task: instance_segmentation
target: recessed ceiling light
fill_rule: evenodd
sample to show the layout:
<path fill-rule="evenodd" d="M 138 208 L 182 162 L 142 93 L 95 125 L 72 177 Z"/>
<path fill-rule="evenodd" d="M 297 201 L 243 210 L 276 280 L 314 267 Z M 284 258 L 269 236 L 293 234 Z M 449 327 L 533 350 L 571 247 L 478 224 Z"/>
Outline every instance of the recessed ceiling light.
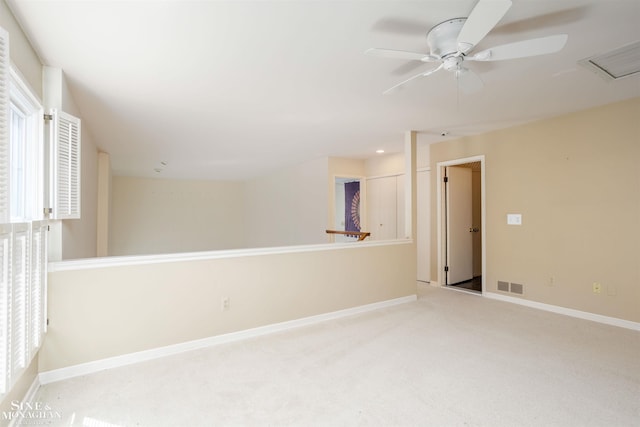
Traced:
<path fill-rule="evenodd" d="M 379 149 L 375 151 L 377 152 L 375 153 L 382 154 L 385 152 L 383 149 Z"/>

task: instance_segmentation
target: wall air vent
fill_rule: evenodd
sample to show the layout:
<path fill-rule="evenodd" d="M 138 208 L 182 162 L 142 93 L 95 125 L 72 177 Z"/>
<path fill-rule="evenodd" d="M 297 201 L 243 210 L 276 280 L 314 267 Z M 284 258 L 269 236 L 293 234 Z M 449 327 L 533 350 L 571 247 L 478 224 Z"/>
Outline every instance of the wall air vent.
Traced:
<path fill-rule="evenodd" d="M 631 76 L 640 73 L 640 41 L 636 41 L 613 50 L 587 58 L 578 61 L 578 64 L 609 81 Z"/>
<path fill-rule="evenodd" d="M 509 292 L 509 283 L 504 281 L 498 281 L 497 284 L 497 289 L 500 291 Z"/>
<path fill-rule="evenodd" d="M 515 283 L 511 283 L 510 286 L 510 292 L 515 294 L 519 294 L 522 295 L 523 293 L 523 287 L 525 287 L 521 284 Z"/>

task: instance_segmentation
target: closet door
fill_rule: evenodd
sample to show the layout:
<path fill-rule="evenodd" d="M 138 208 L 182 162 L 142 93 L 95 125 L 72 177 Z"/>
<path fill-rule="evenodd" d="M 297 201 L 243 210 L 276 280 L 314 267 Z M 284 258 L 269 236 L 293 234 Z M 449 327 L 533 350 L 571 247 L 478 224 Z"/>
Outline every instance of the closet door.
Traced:
<path fill-rule="evenodd" d="M 397 181 L 395 176 L 370 179 L 367 182 L 367 209 L 369 221 L 368 222 L 372 240 L 388 240 L 397 238 Z"/>

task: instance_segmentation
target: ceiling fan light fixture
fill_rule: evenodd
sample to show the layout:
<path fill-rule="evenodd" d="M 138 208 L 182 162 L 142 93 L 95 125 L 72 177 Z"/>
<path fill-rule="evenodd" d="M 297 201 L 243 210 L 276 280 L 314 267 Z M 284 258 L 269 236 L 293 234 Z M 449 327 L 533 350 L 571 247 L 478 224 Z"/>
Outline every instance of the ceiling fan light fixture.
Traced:
<path fill-rule="evenodd" d="M 578 61 L 579 65 L 593 72 L 606 80 L 610 81 L 635 75 L 640 73 L 640 41 L 636 41 L 607 52 L 592 56 Z"/>

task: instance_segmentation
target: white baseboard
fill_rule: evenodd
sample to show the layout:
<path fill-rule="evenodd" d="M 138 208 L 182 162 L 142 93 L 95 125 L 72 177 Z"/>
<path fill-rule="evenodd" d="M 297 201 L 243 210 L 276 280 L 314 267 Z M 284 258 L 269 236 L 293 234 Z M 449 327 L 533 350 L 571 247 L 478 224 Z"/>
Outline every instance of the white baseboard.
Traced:
<path fill-rule="evenodd" d="M 406 303 L 416 301 L 417 295 L 408 296 L 346 309 L 303 318 L 240 331 L 172 345 L 94 361 L 49 371 L 41 372 L 38 377 L 39 383 L 43 385 L 79 376 L 159 358 L 189 351 L 274 333 L 345 317 Z"/>
<path fill-rule="evenodd" d="M 640 331 L 640 323 L 612 317 L 597 314 L 548 304 L 490 292 L 486 292 L 482 295 L 488 298 L 504 301 L 542 310 L 570 316 L 578 318 L 597 322 L 614 326 Z"/>

